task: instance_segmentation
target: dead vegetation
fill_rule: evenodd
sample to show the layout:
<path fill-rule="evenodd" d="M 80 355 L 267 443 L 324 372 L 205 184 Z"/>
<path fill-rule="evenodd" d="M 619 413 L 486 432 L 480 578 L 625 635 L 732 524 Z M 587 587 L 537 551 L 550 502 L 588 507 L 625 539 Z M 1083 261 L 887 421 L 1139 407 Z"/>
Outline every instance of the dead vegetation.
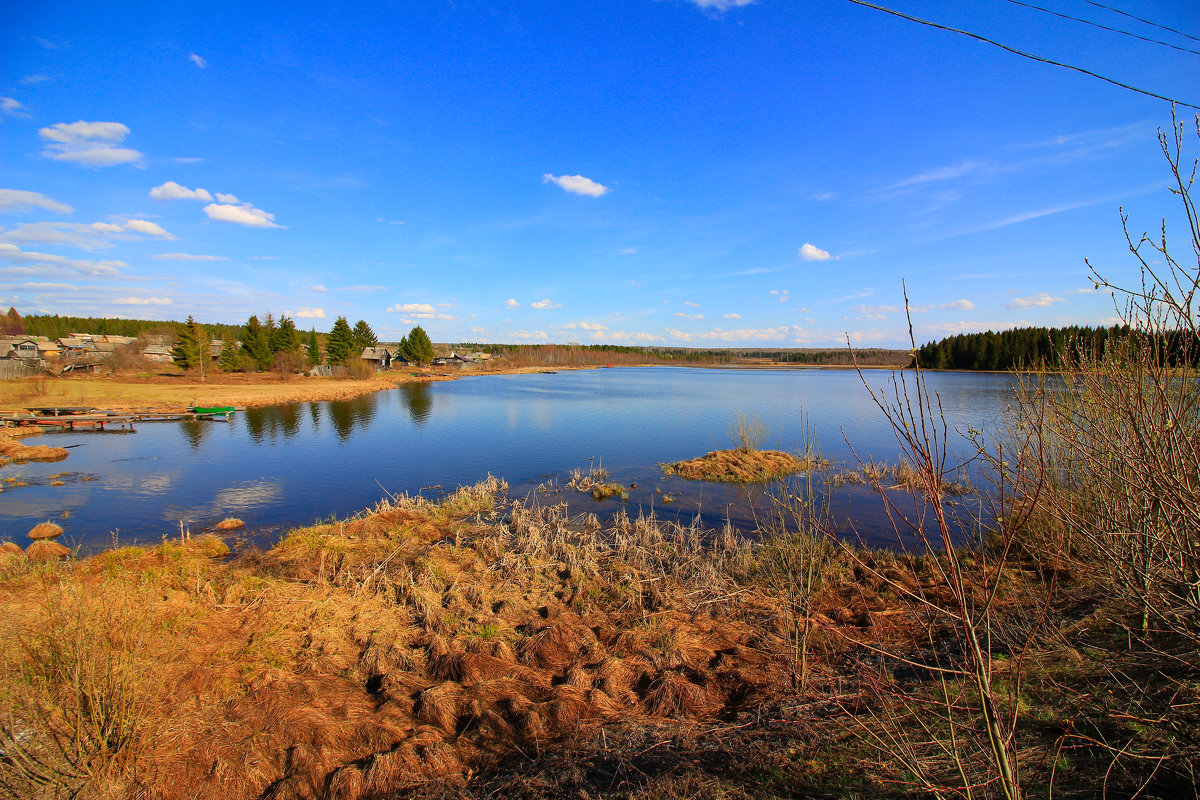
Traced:
<path fill-rule="evenodd" d="M 46 462 L 58 462 L 68 457 L 69 451 L 63 448 L 52 447 L 43 445 L 26 445 L 16 439 L 0 436 L 0 466 L 11 463 Z"/>
<path fill-rule="evenodd" d="M 662 469 L 666 474 L 675 475 L 686 479 L 735 483 L 764 483 L 787 475 L 826 468 L 827 462 L 810 454 L 800 457 L 782 451 L 731 449 L 711 452 L 695 459 L 663 464 Z"/>
<path fill-rule="evenodd" d="M 0 793 L 15 797 L 379 797 L 430 786 L 463 786 L 475 775 L 593 738 L 615 725 L 623 731 L 657 722 L 724 726 L 787 694 L 793 688 L 793 608 L 781 606 L 771 581 L 762 581 L 762 548 L 727 531 L 713 532 L 621 514 L 603 527 L 594 516 L 571 519 L 563 509 L 500 505 L 504 482 L 492 479 L 434 504 L 420 498 L 397 497 L 354 519 L 294 531 L 274 549 L 226 560 L 227 547 L 211 535 L 152 548 L 123 548 L 48 568 L 22 559 L 0 580 L 0 598 L 9 616 L 0 635 Z M 814 600 L 808 646 L 822 657 L 817 673 L 833 676 L 852 639 L 887 617 L 888 598 L 831 566 L 827 590 Z"/>

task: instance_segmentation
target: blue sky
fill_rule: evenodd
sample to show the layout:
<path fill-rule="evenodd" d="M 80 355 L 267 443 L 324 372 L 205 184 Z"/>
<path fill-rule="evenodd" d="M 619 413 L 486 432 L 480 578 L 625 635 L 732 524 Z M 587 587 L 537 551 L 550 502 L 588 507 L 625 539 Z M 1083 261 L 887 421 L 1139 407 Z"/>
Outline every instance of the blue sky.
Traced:
<path fill-rule="evenodd" d="M 328 330 L 336 316 L 368 320 L 382 339 L 396 339 L 418 323 L 437 341 L 558 342 L 724 346 L 906 345 L 901 280 L 907 281 L 917 343 L 952 333 L 1033 324 L 1108 323 L 1115 317 L 1112 297 L 1091 290 L 1084 257 L 1116 280 L 1134 277 L 1117 210 L 1124 206 L 1136 235 L 1175 213 L 1155 130 L 1170 125 L 1170 105 L 1068 70 L 1023 59 L 980 42 L 839 0 L 596 0 L 572 3 L 467 1 L 332 6 L 304 3 L 8 4 L 0 16 L 0 302 L 21 312 L 242 322 L 252 314 L 291 314 L 302 329 Z M 1186 102 L 1200 102 L 1199 42 L 1079 0 L 1044 0 L 1038 5 L 1173 44 L 1180 50 L 1080 24 L 1005 0 L 900 0 L 891 7 Z M 1129 6 L 1138 16 L 1200 37 L 1200 6 L 1182 0 Z"/>

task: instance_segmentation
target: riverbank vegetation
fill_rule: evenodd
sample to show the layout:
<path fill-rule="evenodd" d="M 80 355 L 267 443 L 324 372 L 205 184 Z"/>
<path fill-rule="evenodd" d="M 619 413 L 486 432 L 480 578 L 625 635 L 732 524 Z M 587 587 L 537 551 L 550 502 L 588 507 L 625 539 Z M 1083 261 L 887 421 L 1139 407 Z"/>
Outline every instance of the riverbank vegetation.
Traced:
<path fill-rule="evenodd" d="M 1188 221 L 1195 264 L 1178 261 L 1165 238 L 1128 237 L 1142 277 L 1132 289 L 1095 279 L 1127 302 L 1127 325 L 1141 333 L 1098 351 L 1079 345 L 1059 354 L 1071 373 L 1023 375 L 1004 431 L 980 443 L 978 457 L 989 472 L 988 518 L 964 541 L 945 487 L 962 466 L 947 461 L 948 430 L 918 368 L 870 394 L 897 434 L 910 491 L 893 492 L 884 469 L 862 469 L 907 546 L 878 552 L 832 536 L 820 480 L 781 481 L 755 539 L 617 512 L 610 522 L 506 497 L 503 482 L 492 479 L 436 502 L 397 496 L 358 516 L 295 530 L 269 551 L 231 554 L 223 541 L 209 534 L 66 561 L 35 562 L 5 546 L 0 556 L 0 795 L 8 797 L 282 798 L 835 797 L 1194 797 L 1200 764 L 1200 382 L 1188 344 L 1199 334 L 1200 228 L 1178 126 L 1160 138 Z M 1182 341 L 1183 359 L 1165 358 L 1167 341 Z"/>

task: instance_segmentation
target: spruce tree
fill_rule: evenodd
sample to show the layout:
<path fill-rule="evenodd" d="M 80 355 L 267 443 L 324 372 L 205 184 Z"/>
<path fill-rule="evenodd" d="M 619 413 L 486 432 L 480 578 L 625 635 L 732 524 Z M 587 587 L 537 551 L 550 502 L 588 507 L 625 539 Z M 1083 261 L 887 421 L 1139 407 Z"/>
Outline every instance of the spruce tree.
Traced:
<path fill-rule="evenodd" d="M 407 337 L 407 345 L 404 355 L 408 361 L 421 365 L 428 365 L 434 359 L 434 349 L 430 339 L 422 327 L 416 326 L 409 333 Z"/>
<path fill-rule="evenodd" d="M 279 353 L 292 354 L 297 352 L 301 346 L 299 334 L 292 319 L 285 315 L 280 317 L 278 327 L 273 331 L 271 342 L 271 349 L 273 353 Z"/>
<path fill-rule="evenodd" d="M 376 336 L 368 323 L 360 319 L 356 324 L 353 330 L 355 342 L 360 351 L 365 348 L 370 347 L 375 347 L 378 341 Z"/>
<path fill-rule="evenodd" d="M 16 311 L 15 307 L 10 307 L 5 317 L 0 318 L 0 334 L 7 335 L 20 335 L 26 332 L 20 314 Z"/>
<path fill-rule="evenodd" d="M 330 365 L 345 366 L 354 350 L 355 342 L 353 333 L 345 317 L 339 315 L 326 342 L 326 352 L 327 360 Z"/>
<path fill-rule="evenodd" d="M 179 342 L 172 348 L 171 355 L 173 362 L 182 369 L 189 370 L 198 369 L 203 381 L 207 364 L 210 359 L 210 349 L 209 338 L 205 329 L 190 316 L 179 331 Z"/>
<path fill-rule="evenodd" d="M 252 315 L 246 323 L 242 337 L 243 348 L 246 352 L 246 367 L 264 372 L 270 368 L 273 360 L 268 337 L 266 330 L 255 315 Z"/>
<path fill-rule="evenodd" d="M 244 357 L 236 341 L 227 338 L 223 343 L 222 349 L 218 358 L 218 365 L 221 370 L 225 372 L 235 372 L 244 368 Z"/>
<path fill-rule="evenodd" d="M 307 350 L 307 357 L 310 365 L 314 366 L 321 363 L 322 356 L 317 335 L 314 328 L 311 329 L 308 339 Z"/>

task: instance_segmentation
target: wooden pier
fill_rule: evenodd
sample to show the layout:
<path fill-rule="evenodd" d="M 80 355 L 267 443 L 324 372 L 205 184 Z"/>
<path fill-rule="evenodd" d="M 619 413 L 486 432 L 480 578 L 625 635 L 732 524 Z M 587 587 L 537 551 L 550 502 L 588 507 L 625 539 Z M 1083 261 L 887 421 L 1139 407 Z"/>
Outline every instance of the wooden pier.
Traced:
<path fill-rule="evenodd" d="M 134 424 L 141 422 L 204 421 L 225 421 L 231 412 L 219 412 L 169 409 L 134 412 L 102 411 L 91 407 L 28 407 L 25 413 L 0 414 L 0 425 L 7 427 L 35 427 L 46 430 L 62 431 L 135 432 Z M 244 407 L 237 407 L 235 411 L 245 411 Z"/>

